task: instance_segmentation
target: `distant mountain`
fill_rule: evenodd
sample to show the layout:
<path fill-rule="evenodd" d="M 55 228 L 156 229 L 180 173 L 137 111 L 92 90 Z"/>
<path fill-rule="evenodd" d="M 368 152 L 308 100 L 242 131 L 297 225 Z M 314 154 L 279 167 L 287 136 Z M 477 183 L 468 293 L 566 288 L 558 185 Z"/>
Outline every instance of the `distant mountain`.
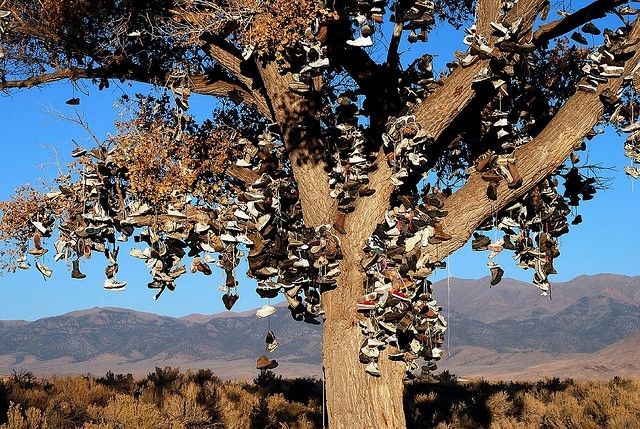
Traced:
<path fill-rule="evenodd" d="M 60 361 L 64 364 L 56 366 L 74 373 L 87 362 L 94 362 L 98 369 L 90 372 L 98 373 L 111 369 L 110 365 L 136 370 L 136 363 L 146 361 L 151 362 L 145 372 L 157 365 L 163 367 L 165 363 L 185 368 L 194 366 L 209 366 L 211 361 L 225 362 L 246 360 L 251 362 L 264 352 L 266 331 L 270 322 L 270 329 L 279 333 L 278 338 L 280 345 L 275 355 L 279 361 L 290 364 L 319 365 L 320 359 L 321 327 L 292 320 L 287 309 L 280 307 L 270 321 L 256 318 L 255 312 L 237 313 L 226 313 L 222 315 L 175 318 L 117 308 L 96 308 L 68 313 L 60 316 L 46 318 L 20 325 L 0 323 L 0 372 L 8 372 L 17 367 L 23 368 L 31 367 L 44 371 L 51 362 Z"/>
<path fill-rule="evenodd" d="M 448 301 L 446 282 L 437 282 L 433 288 L 441 306 L 449 306 L 449 353 L 439 366 L 465 376 L 524 378 L 556 374 L 569 376 L 573 374 L 609 377 L 615 370 L 640 377 L 640 351 L 640 278 L 604 274 L 595 276 L 582 276 L 568 282 L 555 284 L 550 299 L 541 297 L 532 285 L 508 279 L 489 289 L 489 279 L 471 280 L 452 279 Z M 289 376 L 320 374 L 320 357 L 321 327 L 292 320 L 287 309 L 281 304 L 271 320 L 257 319 L 253 310 L 242 313 L 227 312 L 213 315 L 193 315 L 175 318 L 117 308 L 95 308 L 32 321 L 0 321 L 0 374 L 22 369 L 43 373 L 104 373 L 108 370 L 144 374 L 159 366 L 171 365 L 183 368 L 211 368 L 223 378 L 255 377 L 255 360 L 264 350 L 264 335 L 268 328 L 275 332 L 281 345 L 273 356 L 282 364 L 276 371 Z"/>
<path fill-rule="evenodd" d="M 556 313 L 586 297 L 605 297 L 629 306 L 640 306 L 640 277 L 633 277 L 611 274 L 600 274 L 591 276 L 583 275 L 566 282 L 553 283 L 550 298 L 541 297 L 538 289 L 531 284 L 506 278 L 494 287 L 489 287 L 489 277 L 476 280 L 468 280 L 452 278 L 450 282 L 451 290 L 449 294 L 450 310 L 462 314 L 471 319 L 490 323 L 503 319 L 524 320 Z M 445 280 L 434 283 L 434 294 L 441 306 L 447 307 L 447 284 Z"/>

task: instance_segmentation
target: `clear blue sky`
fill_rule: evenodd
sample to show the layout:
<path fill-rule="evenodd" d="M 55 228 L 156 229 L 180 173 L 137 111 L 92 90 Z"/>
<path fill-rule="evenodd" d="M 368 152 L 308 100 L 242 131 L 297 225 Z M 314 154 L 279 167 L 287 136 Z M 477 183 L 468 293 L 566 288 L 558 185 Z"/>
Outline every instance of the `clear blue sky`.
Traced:
<path fill-rule="evenodd" d="M 41 178 L 48 182 L 57 175 L 57 161 L 63 166 L 70 160 L 69 154 L 73 147 L 71 138 L 87 147 L 91 146 L 91 139 L 79 126 L 53 116 L 49 111 L 54 110 L 66 115 L 80 113 L 95 133 L 102 138 L 114 132 L 114 122 L 118 117 L 114 102 L 123 92 L 132 93 L 147 88 L 114 83 L 110 89 L 100 92 L 93 86 L 80 84 L 81 90 L 65 82 L 41 88 L 12 92 L 10 96 L 0 95 L 0 112 L 4 125 L 0 140 L 2 167 L 0 171 L 0 199 L 6 199 L 21 184 L 29 183 L 37 185 Z M 108 292 L 102 288 L 105 259 L 98 255 L 83 263 L 82 268 L 87 275 L 86 280 L 72 280 L 64 263 L 53 263 L 51 252 L 44 257 L 45 263 L 54 269 L 53 277 L 45 282 L 37 269 L 0 276 L 0 319 L 32 319 L 95 306 L 116 306 L 175 316 L 197 313 L 213 313 L 224 311 L 217 288 L 222 282 L 222 273 L 216 270 L 212 276 L 186 275 L 179 280 L 176 292 L 166 291 L 158 302 L 152 299 L 155 291 L 147 289 L 149 274 L 142 261 L 122 256 L 118 278 L 130 282 L 124 292 Z M 623 153 L 623 136 L 608 132 L 592 141 L 581 155 L 584 160 L 616 168 L 603 174 L 612 179 L 612 189 L 598 193 L 595 199 L 581 204 L 578 210 L 585 220 L 560 240 L 562 254 L 555 264 L 560 274 L 551 277 L 551 281 L 564 281 L 579 275 L 606 272 L 633 275 L 640 275 L 640 231 L 636 219 L 640 211 L 640 181 L 634 182 L 622 173 L 622 167 L 629 164 Z M 455 277 L 478 278 L 488 275 L 485 252 L 470 252 L 469 245 L 449 258 L 450 274 Z M 251 281 L 241 275 L 240 298 L 233 310 L 244 310 L 262 305 L 266 301 L 258 298 Z M 450 32 L 444 30 L 433 35 L 435 50 L 444 54 L 436 58 L 436 68 L 442 68 L 455 46 L 451 46 Z M 517 269 L 508 251 L 497 257 L 509 277 L 530 281 L 533 272 Z M 214 107 L 213 100 L 196 96 L 191 104 L 201 119 Z M 63 102 L 74 95 L 82 99 L 79 107 L 68 106 Z M 446 271 L 442 270 L 433 280 L 446 277 Z M 240 266 L 238 272 L 243 273 L 247 267 Z M 128 248 L 123 248 L 121 254 L 128 253 Z"/>

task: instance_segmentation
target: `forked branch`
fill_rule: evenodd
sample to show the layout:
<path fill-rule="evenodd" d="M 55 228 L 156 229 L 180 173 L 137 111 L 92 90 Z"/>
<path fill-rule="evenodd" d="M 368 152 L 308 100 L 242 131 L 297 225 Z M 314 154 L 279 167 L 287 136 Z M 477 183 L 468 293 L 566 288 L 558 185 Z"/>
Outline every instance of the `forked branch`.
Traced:
<path fill-rule="evenodd" d="M 599 85 L 595 93 L 578 92 L 572 96 L 558 112 L 545 128 L 535 139 L 515 151 L 516 165 L 523 179 L 523 186 L 512 190 L 502 183 L 497 192 L 497 201 L 491 202 L 486 195 L 487 184 L 478 173 L 473 173 L 463 187 L 446 200 L 444 209 L 450 213 L 444 220 L 444 227 L 454 238 L 428 251 L 430 260 L 434 261 L 445 257 L 464 245 L 468 240 L 475 229 L 487 218 L 527 192 L 561 165 L 576 147 L 581 143 L 585 136 L 600 119 L 604 109 L 599 95 L 607 89 L 615 93 L 617 88 L 622 84 L 623 77 L 611 78 L 606 84 Z M 628 74 L 640 60 L 640 52 L 636 52 L 626 64 L 623 76 Z M 640 36 L 640 23 L 636 21 L 628 40 L 637 40 Z"/>

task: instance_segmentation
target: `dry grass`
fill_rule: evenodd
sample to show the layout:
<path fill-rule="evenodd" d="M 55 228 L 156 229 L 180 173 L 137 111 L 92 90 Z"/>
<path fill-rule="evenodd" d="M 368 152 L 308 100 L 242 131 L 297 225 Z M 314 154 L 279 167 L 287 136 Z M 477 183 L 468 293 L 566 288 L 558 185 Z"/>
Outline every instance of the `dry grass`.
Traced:
<path fill-rule="evenodd" d="M 69 377 L 40 380 L 21 374 L 0 382 L 0 429 L 47 429 L 51 428 L 118 429 L 239 428 L 270 428 L 311 429 L 321 427 L 320 382 L 314 379 L 283 380 L 268 372 L 257 377 L 253 382 L 222 382 L 209 371 L 184 372 L 169 367 L 159 368 L 140 381 L 128 376 L 109 374 L 104 377 Z M 482 381 L 461 384 L 448 377 L 440 377 L 441 383 L 419 383 L 408 385 L 405 391 L 405 409 L 409 428 L 465 429 L 470 428 L 505 429 L 634 429 L 640 427 L 640 381 L 616 378 L 608 382 L 583 382 L 553 379 L 531 383 L 490 383 Z"/>

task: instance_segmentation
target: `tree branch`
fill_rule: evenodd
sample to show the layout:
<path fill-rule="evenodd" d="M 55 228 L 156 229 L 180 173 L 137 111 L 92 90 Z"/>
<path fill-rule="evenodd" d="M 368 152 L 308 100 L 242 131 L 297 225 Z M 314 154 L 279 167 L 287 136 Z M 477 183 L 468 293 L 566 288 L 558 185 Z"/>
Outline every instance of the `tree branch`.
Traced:
<path fill-rule="evenodd" d="M 263 86 L 255 81 L 259 78 L 259 73 L 249 71 L 242 59 L 236 47 L 227 41 L 220 37 L 209 33 L 205 33 L 200 37 L 203 43 L 202 49 L 213 59 L 230 73 L 238 82 L 244 86 L 243 92 L 254 100 L 253 104 L 256 106 L 261 113 L 271 120 L 273 120 L 273 113 L 270 107 L 267 99 L 262 92 L 257 89 Z"/>
<path fill-rule="evenodd" d="M 483 66 L 485 62 L 478 62 L 466 68 L 459 67 L 448 77 L 444 80 L 443 85 L 438 88 L 415 109 L 414 114 L 417 120 L 430 137 L 437 140 L 444 131 L 458 115 L 471 101 L 475 95 L 475 91 L 472 87 L 473 80 Z M 513 21 L 519 17 L 523 17 L 522 28 L 531 28 L 537 16 L 546 4 L 546 0 L 520 0 L 517 7 L 517 13 L 513 8 L 506 16 L 505 21 Z M 492 9 L 482 2 L 479 6 L 479 15 L 478 20 L 479 28 L 486 28 L 495 17 Z"/>
<path fill-rule="evenodd" d="M 399 65 L 400 61 L 400 58 L 398 54 L 398 50 L 403 31 L 403 22 L 396 22 L 393 27 L 393 31 L 389 46 L 388 51 L 386 62 L 387 66 L 392 69 L 396 69 Z"/>
<path fill-rule="evenodd" d="M 486 195 L 487 184 L 478 173 L 473 173 L 463 187 L 446 200 L 444 209 L 449 212 L 443 223 L 444 229 L 454 237 L 450 240 L 427 250 L 429 261 L 440 260 L 464 245 L 468 240 L 475 229 L 487 218 L 527 192 L 556 169 L 582 141 L 584 137 L 599 120 L 604 110 L 599 95 L 608 88 L 615 93 L 623 81 L 623 77 L 610 79 L 608 83 L 599 85 L 596 93 L 578 92 L 572 96 L 558 112 L 545 128 L 535 139 L 515 151 L 516 165 L 523 179 L 523 185 L 516 189 L 509 189 L 503 181 L 498 187 L 498 199 L 494 202 L 490 201 Z M 632 59 L 626 62 L 623 76 L 628 74 L 640 59 L 640 51 L 637 51 Z M 628 39 L 632 40 L 640 38 L 640 24 L 637 20 Z"/>
<path fill-rule="evenodd" d="M 567 33 L 587 23 L 594 19 L 602 18 L 609 12 L 617 6 L 627 2 L 624 0 L 596 0 L 596 1 L 559 20 L 541 26 L 533 35 L 532 43 L 537 46 L 545 45 L 548 41 Z"/>
<path fill-rule="evenodd" d="M 61 69 L 50 73 L 46 73 L 21 80 L 0 81 L 0 90 L 3 90 L 17 88 L 29 88 L 66 79 L 74 80 L 76 79 L 97 77 L 102 76 L 102 69 L 91 70 L 75 68 L 68 69 Z"/>
<path fill-rule="evenodd" d="M 111 78 L 118 79 L 123 78 L 151 84 L 165 82 L 169 79 L 168 75 L 157 77 L 148 74 L 146 70 L 125 69 L 119 70 L 107 68 L 88 69 L 76 68 L 66 68 L 23 79 L 0 81 L 0 90 L 28 88 L 67 79 L 71 80 L 97 78 Z M 271 113 L 265 99 L 260 94 L 248 92 L 243 86 L 228 80 L 220 74 L 198 75 L 190 77 L 191 90 L 196 93 L 221 97 L 240 97 L 244 101 L 255 106 L 261 113 L 271 120 Z"/>

